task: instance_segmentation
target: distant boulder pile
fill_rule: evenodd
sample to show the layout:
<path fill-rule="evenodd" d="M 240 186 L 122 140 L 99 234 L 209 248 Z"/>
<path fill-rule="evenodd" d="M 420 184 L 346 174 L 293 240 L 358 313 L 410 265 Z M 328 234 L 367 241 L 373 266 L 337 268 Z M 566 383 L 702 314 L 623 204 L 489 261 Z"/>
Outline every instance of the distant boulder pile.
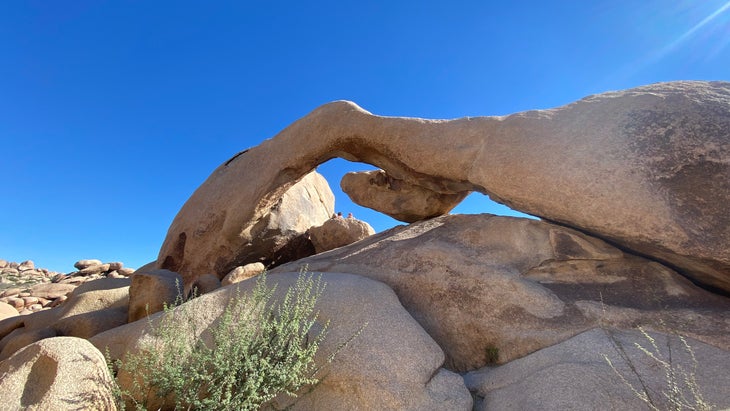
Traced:
<path fill-rule="evenodd" d="M 19 314 L 24 315 L 53 308 L 64 302 L 76 287 L 88 281 L 104 278 L 124 278 L 136 271 L 131 268 L 124 267 L 122 262 L 103 263 L 99 260 L 78 260 L 73 266 L 78 270 L 67 274 L 52 271 L 44 268 L 36 268 L 34 262 L 30 260 L 19 263 L 0 260 L 0 319 L 5 318 Z"/>
<path fill-rule="evenodd" d="M 100 260 L 94 259 L 78 260 L 74 265 L 77 271 L 71 272 L 63 276 L 58 276 L 54 277 L 54 282 L 66 284 L 80 284 L 87 281 L 102 278 L 124 278 L 132 274 L 135 270 L 124 266 L 123 262 L 116 262 L 104 263 Z"/>
<path fill-rule="evenodd" d="M 28 260 L 21 262 L 9 262 L 0 258 L 0 290 L 28 284 L 29 285 L 45 282 L 50 282 L 53 277 L 60 273 L 43 268 L 37 268 L 32 260 Z"/>

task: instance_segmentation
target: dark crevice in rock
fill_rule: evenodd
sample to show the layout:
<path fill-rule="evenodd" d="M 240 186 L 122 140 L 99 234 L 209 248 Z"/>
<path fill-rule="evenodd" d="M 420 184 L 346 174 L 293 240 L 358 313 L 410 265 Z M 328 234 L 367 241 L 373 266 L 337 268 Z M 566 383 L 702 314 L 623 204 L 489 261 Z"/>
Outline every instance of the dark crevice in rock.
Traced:
<path fill-rule="evenodd" d="M 249 149 L 245 149 L 245 150 L 239 152 L 225 162 L 224 166 L 227 166 L 236 159 L 240 156 L 244 154 L 249 151 Z"/>
<path fill-rule="evenodd" d="M 661 264 L 674 271 L 691 282 L 696 286 L 704 290 L 721 296 L 730 298 L 730 292 L 724 290 L 717 287 L 699 282 L 689 273 L 684 269 L 675 265 L 670 262 L 638 251 L 630 248 L 609 238 L 604 237 L 597 233 L 582 229 L 576 226 L 572 226 L 562 222 L 543 218 L 544 221 L 580 232 L 588 236 L 600 239 L 612 246 L 631 256 L 639 257 Z"/>

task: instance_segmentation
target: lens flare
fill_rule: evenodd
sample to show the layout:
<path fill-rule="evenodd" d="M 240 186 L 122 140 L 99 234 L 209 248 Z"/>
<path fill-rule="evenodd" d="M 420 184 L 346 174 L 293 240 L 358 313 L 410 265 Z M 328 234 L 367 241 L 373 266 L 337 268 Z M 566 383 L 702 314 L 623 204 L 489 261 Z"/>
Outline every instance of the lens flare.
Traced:
<path fill-rule="evenodd" d="M 729 1 L 723 5 L 694 26 L 688 30 L 675 40 L 663 48 L 658 52 L 656 57 L 657 59 L 661 58 L 675 49 L 698 31 L 730 8 L 730 1 Z"/>

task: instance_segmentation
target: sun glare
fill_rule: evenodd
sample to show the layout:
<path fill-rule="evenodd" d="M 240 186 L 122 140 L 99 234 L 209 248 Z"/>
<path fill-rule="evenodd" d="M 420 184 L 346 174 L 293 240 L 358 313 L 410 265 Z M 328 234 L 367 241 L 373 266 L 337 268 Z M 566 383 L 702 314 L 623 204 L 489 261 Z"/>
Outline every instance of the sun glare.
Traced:
<path fill-rule="evenodd" d="M 657 58 L 661 58 L 665 55 L 671 52 L 691 37 L 697 32 L 710 23 L 730 8 L 730 0 L 685 32 L 680 36 L 662 49 L 658 54 Z M 725 39 L 725 44 L 727 44 L 727 35 Z"/>
<path fill-rule="evenodd" d="M 698 16 L 702 16 L 702 9 L 707 6 L 707 2 L 698 2 L 684 3 L 669 14 L 661 14 L 662 17 L 655 17 L 651 24 L 646 25 L 649 29 L 663 26 L 676 29 L 674 32 L 668 32 L 665 36 L 665 42 L 654 49 L 646 52 L 644 56 L 630 63 L 613 75 L 614 79 L 619 78 L 627 79 L 657 64 L 665 58 L 686 48 L 691 48 L 692 60 L 706 62 L 712 60 L 730 44 L 730 1 L 726 1 L 698 21 Z M 695 17 L 692 22 L 687 16 Z M 681 28 L 691 25 L 688 29 Z M 649 13 L 647 18 L 654 13 Z"/>

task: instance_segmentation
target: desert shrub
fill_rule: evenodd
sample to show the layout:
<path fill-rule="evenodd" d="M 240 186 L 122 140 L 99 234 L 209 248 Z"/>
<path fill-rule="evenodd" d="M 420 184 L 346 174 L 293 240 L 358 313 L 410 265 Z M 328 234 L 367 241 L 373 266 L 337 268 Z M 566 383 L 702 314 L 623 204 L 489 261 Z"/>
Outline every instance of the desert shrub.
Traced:
<path fill-rule="evenodd" d="M 317 314 L 315 306 L 325 287 L 320 275 L 316 277 L 301 271 L 294 285 L 286 291 L 283 300 L 276 302 L 272 300 L 276 287 L 266 286 L 266 274 L 259 276 L 252 291 L 246 295 L 236 291 L 216 323 L 209 329 L 212 342 L 207 343 L 201 338 L 190 337 L 200 335 L 187 303 L 175 309 L 166 308 L 159 323 L 151 329 L 157 341 L 144 351 L 129 354 L 114 364 L 119 376 L 125 373 L 132 378 L 125 391 L 119 391 L 120 400 L 134 404 L 137 409 L 146 409 L 145 398 L 151 397 L 174 399 L 176 409 L 225 410 L 253 410 L 282 393 L 294 396 L 299 389 L 318 382 L 314 358 L 327 333 L 329 322 L 325 323 L 319 330 L 315 329 Z M 330 362 L 359 332 L 344 342 L 327 358 Z"/>
<path fill-rule="evenodd" d="M 616 339 L 610 331 L 606 330 L 613 346 L 621 359 L 628 367 L 630 375 L 624 375 L 609 358 L 607 354 L 602 354 L 604 359 L 619 378 L 632 392 L 639 399 L 646 404 L 649 409 L 656 411 L 670 410 L 677 411 L 687 410 L 708 411 L 716 408 L 705 399 L 696 378 L 698 363 L 694 351 L 685 338 L 681 334 L 677 336 L 690 360 L 688 364 L 679 363 L 674 359 L 669 337 L 666 346 L 667 355 L 663 354 L 654 338 L 642 327 L 638 327 L 648 344 L 634 343 L 635 348 L 663 372 L 665 386 L 658 393 L 651 389 L 626 351 L 625 347 Z M 630 376 L 639 383 L 635 385 L 629 381 Z"/>

